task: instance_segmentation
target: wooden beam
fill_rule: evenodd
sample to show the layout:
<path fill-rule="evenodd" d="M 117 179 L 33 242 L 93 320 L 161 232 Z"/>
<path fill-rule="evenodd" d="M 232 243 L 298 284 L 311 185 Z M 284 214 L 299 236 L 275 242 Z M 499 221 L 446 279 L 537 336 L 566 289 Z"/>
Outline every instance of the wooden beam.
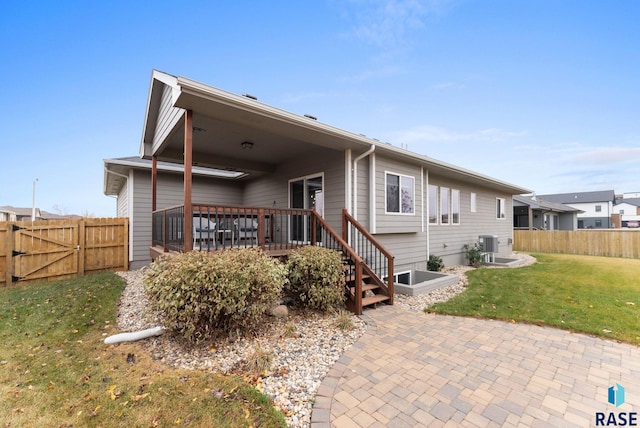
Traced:
<path fill-rule="evenodd" d="M 152 185 L 152 212 L 156 211 L 157 207 L 157 159 L 158 161 L 157 155 L 153 155 L 152 158 L 152 175 L 151 179 Z"/>
<path fill-rule="evenodd" d="M 184 228 L 184 252 L 192 251 L 192 235 L 193 231 L 192 224 L 193 219 L 192 212 L 192 177 L 193 133 L 193 110 L 186 110 L 185 114 L 184 153 Z"/>

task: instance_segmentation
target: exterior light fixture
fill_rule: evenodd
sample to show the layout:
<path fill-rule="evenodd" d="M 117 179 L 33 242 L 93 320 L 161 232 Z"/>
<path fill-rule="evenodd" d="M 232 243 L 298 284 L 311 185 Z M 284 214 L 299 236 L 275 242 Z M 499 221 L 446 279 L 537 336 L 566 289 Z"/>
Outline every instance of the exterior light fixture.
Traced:
<path fill-rule="evenodd" d="M 247 141 L 245 141 L 241 143 L 241 147 L 244 149 L 251 150 L 253 148 L 254 144 L 254 143 Z"/>

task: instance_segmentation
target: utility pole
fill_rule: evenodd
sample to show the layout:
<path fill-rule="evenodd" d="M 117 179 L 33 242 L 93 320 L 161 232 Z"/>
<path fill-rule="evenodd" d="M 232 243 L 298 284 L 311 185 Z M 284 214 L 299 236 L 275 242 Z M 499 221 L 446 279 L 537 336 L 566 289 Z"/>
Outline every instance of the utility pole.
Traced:
<path fill-rule="evenodd" d="M 33 182 L 33 194 L 32 213 L 32 222 L 35 221 L 36 217 L 36 184 L 38 180 L 38 178 L 36 178 Z"/>

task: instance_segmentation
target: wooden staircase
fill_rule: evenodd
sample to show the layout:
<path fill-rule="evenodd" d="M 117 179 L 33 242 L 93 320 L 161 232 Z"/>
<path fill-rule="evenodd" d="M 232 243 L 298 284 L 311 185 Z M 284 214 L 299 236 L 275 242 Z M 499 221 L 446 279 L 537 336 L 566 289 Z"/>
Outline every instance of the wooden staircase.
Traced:
<path fill-rule="evenodd" d="M 353 265 L 345 254 L 343 257 L 345 268 L 345 292 L 347 296 L 347 304 L 354 313 L 358 313 L 355 304 L 359 299 L 361 310 L 366 307 L 375 307 L 380 303 L 392 304 L 392 300 L 387 288 L 380 285 L 380 279 L 372 277 L 370 274 L 362 273 L 360 280 L 360 287 L 356 287 L 357 276 Z"/>

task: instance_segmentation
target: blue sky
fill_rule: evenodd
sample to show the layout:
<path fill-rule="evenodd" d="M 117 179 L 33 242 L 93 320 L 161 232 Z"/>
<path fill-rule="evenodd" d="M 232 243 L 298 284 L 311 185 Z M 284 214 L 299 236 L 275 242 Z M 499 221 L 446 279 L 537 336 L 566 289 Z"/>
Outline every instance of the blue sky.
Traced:
<path fill-rule="evenodd" d="M 260 101 L 296 113 L 313 115 L 323 122 L 531 189 L 540 194 L 613 189 L 618 193 L 640 191 L 640 1 L 533 0 L 449 0 L 185 1 L 62 1 L 4 2 L 0 3 L 0 50 L 3 54 L 0 141 L 1 176 L 0 205 L 31 206 L 33 181 L 37 177 L 37 205 L 43 210 L 102 216 L 115 216 L 115 199 L 103 196 L 103 159 L 138 154 L 152 68 L 191 78 L 231 92 L 256 94 Z"/>

